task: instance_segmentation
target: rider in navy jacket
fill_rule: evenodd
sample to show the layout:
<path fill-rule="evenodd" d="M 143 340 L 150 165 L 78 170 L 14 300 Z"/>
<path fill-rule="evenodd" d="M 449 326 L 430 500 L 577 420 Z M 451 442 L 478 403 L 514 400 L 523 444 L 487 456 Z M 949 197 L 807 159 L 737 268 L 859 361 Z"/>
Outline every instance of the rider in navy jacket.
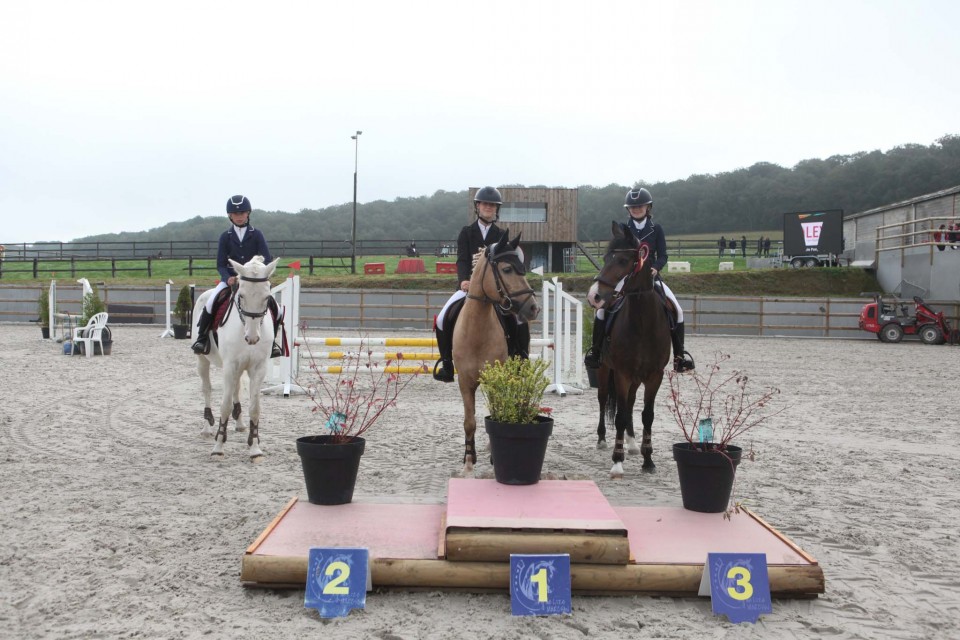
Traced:
<path fill-rule="evenodd" d="M 646 188 L 635 190 L 631 190 L 626 194 L 624 206 L 629 213 L 630 219 L 627 225 L 641 243 L 647 245 L 652 262 L 652 273 L 655 284 L 673 304 L 676 311 L 676 322 L 671 331 L 671 335 L 674 358 L 674 371 L 681 372 L 695 369 L 695 363 L 689 353 L 684 350 L 684 325 L 683 310 L 672 292 L 659 276 L 668 259 L 665 237 L 662 227 L 654 222 L 651 213 L 653 205 L 652 195 Z M 584 357 L 584 362 L 587 367 L 596 368 L 600 367 L 600 358 L 606 327 L 604 310 L 598 310 L 593 328 L 592 345 Z"/>
<path fill-rule="evenodd" d="M 209 353 L 209 332 L 213 319 L 213 305 L 221 290 L 234 285 L 237 277 L 232 267 L 228 264 L 228 259 L 244 264 L 257 255 L 262 256 L 266 264 L 272 262 L 272 257 L 263 234 L 249 224 L 250 213 L 252 209 L 249 199 L 241 195 L 235 195 L 227 201 L 226 210 L 232 226 L 220 235 L 218 247 L 217 268 L 221 280 L 207 300 L 198 323 L 197 338 L 192 347 L 193 351 L 198 354 Z M 275 337 L 271 357 L 278 357 L 283 354 L 277 340 L 275 315 Z"/>

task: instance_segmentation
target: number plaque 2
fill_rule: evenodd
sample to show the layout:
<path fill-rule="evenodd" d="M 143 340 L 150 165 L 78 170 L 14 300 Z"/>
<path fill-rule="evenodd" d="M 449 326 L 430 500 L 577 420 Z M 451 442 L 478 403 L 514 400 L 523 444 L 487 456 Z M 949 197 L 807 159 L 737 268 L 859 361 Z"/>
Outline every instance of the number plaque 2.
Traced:
<path fill-rule="evenodd" d="M 347 616 L 352 609 L 365 607 L 365 599 L 370 580 L 369 575 L 368 552 L 367 548 L 310 548 L 309 553 L 304 607 L 316 609 L 321 617 L 327 618 Z"/>

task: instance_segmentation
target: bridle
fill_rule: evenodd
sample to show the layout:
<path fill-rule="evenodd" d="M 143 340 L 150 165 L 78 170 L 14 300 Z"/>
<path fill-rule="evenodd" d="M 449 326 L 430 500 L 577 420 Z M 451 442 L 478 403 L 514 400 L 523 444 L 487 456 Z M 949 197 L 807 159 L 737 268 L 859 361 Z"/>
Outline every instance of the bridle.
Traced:
<path fill-rule="evenodd" d="M 512 256 L 517 257 L 516 251 L 505 252 L 498 255 L 492 255 L 490 247 L 486 247 L 484 254 L 486 258 L 480 277 L 482 283 L 484 279 L 487 267 L 492 265 L 492 271 L 499 299 L 493 299 L 486 295 L 486 290 L 482 289 L 484 295 L 478 296 L 467 294 L 468 298 L 491 304 L 495 304 L 504 312 L 511 312 L 515 304 L 518 308 L 523 306 L 535 293 L 533 289 L 529 287 L 518 291 L 511 291 L 504 281 L 496 264 Z M 526 275 L 521 263 L 518 271 L 519 275 Z M 518 299 L 524 297 L 523 301 Z"/>
<path fill-rule="evenodd" d="M 617 249 L 610 252 L 614 254 L 621 253 L 634 254 L 636 257 L 636 261 L 633 267 L 627 275 L 620 278 L 617 283 L 612 283 L 602 277 L 602 272 L 596 275 L 593 280 L 614 290 L 615 294 L 613 298 L 615 300 L 622 298 L 625 294 L 626 284 L 630 279 L 639 274 L 650 255 L 649 247 L 645 244 L 641 243 L 637 249 Z M 615 289 L 620 280 L 624 280 L 624 286 L 618 291 Z"/>
<path fill-rule="evenodd" d="M 245 318 L 249 318 L 254 319 L 258 318 L 262 319 L 269 311 L 269 303 L 265 301 L 265 305 L 263 311 L 259 312 L 252 312 L 245 310 L 242 306 L 238 286 L 237 294 L 234 298 L 235 305 L 239 314 L 242 323 L 245 327 Z M 260 278 L 256 278 L 240 275 L 239 274 L 238 279 L 243 281 L 257 283 L 269 282 L 269 277 Z"/>

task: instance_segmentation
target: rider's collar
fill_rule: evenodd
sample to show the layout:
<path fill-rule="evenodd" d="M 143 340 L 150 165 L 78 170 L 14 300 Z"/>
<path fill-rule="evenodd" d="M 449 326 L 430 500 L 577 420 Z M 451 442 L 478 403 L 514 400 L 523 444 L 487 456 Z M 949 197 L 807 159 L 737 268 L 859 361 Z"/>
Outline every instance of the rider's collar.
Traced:
<path fill-rule="evenodd" d="M 648 222 L 649 216 L 646 216 L 639 221 L 631 217 L 631 223 L 639 230 L 643 230 Z"/>

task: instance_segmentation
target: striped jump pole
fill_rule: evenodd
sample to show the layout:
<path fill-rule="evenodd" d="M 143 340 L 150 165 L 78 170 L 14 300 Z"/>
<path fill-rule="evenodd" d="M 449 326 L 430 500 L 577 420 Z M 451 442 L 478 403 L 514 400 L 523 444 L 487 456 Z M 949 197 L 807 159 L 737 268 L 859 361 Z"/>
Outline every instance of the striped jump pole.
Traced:
<path fill-rule="evenodd" d="M 342 350 L 324 350 L 313 354 L 313 360 L 347 358 L 357 355 L 383 361 L 384 372 L 413 374 L 431 372 L 433 364 L 440 356 L 435 352 L 436 338 L 395 337 L 305 337 L 299 335 L 300 277 L 292 274 L 285 282 L 271 290 L 285 314 L 284 327 L 290 343 L 290 356 L 270 360 L 264 393 L 279 392 L 288 397 L 291 392 L 306 393 L 304 389 L 294 382 L 300 370 L 300 353 L 302 347 L 346 347 Z M 581 393 L 582 353 L 580 344 L 582 319 L 580 301 L 562 291 L 562 286 L 554 277 L 553 282 L 543 281 L 544 315 L 542 337 L 530 339 L 531 356 L 550 360 L 552 364 L 548 371 L 551 382 L 546 391 L 563 395 L 570 393 Z M 343 365 L 332 364 L 326 365 L 316 364 L 316 372 L 337 374 L 343 372 Z M 420 348 L 420 351 L 383 351 L 379 349 L 374 353 L 358 353 L 360 349 L 369 350 L 374 347 Z M 536 348 L 540 354 L 533 353 Z"/>

